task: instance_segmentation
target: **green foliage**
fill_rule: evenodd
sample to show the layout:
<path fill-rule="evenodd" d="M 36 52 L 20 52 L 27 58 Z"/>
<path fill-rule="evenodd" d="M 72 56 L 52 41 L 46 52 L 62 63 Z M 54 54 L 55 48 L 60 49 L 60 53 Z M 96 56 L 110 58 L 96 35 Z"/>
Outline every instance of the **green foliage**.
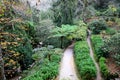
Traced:
<path fill-rule="evenodd" d="M 7 0 L 3 0 L 3 2 L 2 6 L 0 2 L 0 15 L 3 14 L 4 14 L 4 16 L 0 16 L 0 44 L 2 48 L 2 52 L 4 61 L 5 63 L 4 62 L 5 75 L 7 78 L 7 79 L 15 76 L 19 74 L 21 70 L 20 69 L 22 69 L 22 70 L 28 68 L 31 63 L 33 62 L 32 57 L 31 57 L 33 53 L 32 51 L 32 47 L 31 43 L 35 41 L 33 40 L 34 36 L 34 27 L 32 26 L 35 26 L 30 23 L 32 22 L 26 21 L 22 21 L 24 20 L 18 17 L 16 17 L 16 16 L 12 7 L 11 7 L 14 2 L 14 1 Z M 1 10 L 4 10 L 2 13 Z"/>
<path fill-rule="evenodd" d="M 100 69 L 103 77 L 106 79 L 109 75 L 109 73 L 106 63 L 106 59 L 103 57 L 102 56 L 99 60 Z"/>
<path fill-rule="evenodd" d="M 60 48 L 61 46 L 61 40 L 62 42 L 62 48 L 65 48 L 69 46 L 70 43 L 71 45 L 71 41 L 68 39 L 64 37 L 63 39 L 55 37 L 52 37 L 48 39 L 45 41 L 45 44 L 52 45 L 57 48 Z"/>
<path fill-rule="evenodd" d="M 72 39 L 81 40 L 85 40 L 86 38 L 86 28 L 87 30 L 86 24 L 82 21 L 80 21 L 77 27 L 77 25 L 63 25 L 60 27 L 55 27 L 52 31 L 51 29 L 51 34 L 50 39 L 51 37 L 54 38 L 60 38 L 61 42 L 61 47 L 62 47 L 64 42 L 69 42 L 69 40 L 74 40 Z"/>
<path fill-rule="evenodd" d="M 66 38 L 70 40 L 72 40 L 75 36 L 76 38 L 75 32 L 77 31 L 77 27 L 79 26 L 73 25 L 74 26 L 68 25 L 62 25 L 62 27 L 55 27 L 51 32 L 51 34 L 50 39 L 51 37 L 54 38 L 60 38 L 61 42 L 61 48 L 63 48 L 64 39 L 66 39 Z"/>
<path fill-rule="evenodd" d="M 87 26 L 83 21 L 79 21 L 78 26 L 79 26 L 77 30 L 79 30 L 75 33 L 76 37 L 74 38 L 84 40 L 86 39 L 87 32 L 86 34 Z"/>
<path fill-rule="evenodd" d="M 36 35 L 35 39 L 37 42 L 41 42 L 46 43 L 47 39 L 49 44 L 50 42 L 48 39 L 48 38 L 50 35 L 50 31 L 52 30 L 53 26 L 54 26 L 52 21 L 49 19 L 44 19 L 46 20 L 41 20 L 39 24 L 38 25 L 37 24 L 35 28 L 36 30 L 35 35 Z"/>
<path fill-rule="evenodd" d="M 28 65 L 32 64 L 33 60 L 31 56 L 32 56 L 33 52 L 32 51 L 32 45 L 30 44 L 31 43 L 26 41 L 26 44 L 25 42 L 23 46 L 22 44 L 17 48 L 17 52 L 18 50 L 20 54 L 21 53 L 22 56 L 20 61 L 19 62 L 21 66 L 21 69 L 24 70 L 28 68 L 29 67 L 31 67 Z"/>
<path fill-rule="evenodd" d="M 118 34 L 113 35 L 111 38 L 106 40 L 105 42 L 104 49 L 102 49 L 106 52 L 108 52 L 114 54 L 119 54 L 119 49 L 120 51 L 119 47 L 120 43 L 119 44 L 120 41 L 119 40 L 120 36 L 119 38 L 120 34 L 120 33 L 116 33 Z"/>
<path fill-rule="evenodd" d="M 99 34 L 103 29 L 104 31 L 107 27 L 106 23 L 102 20 L 95 20 L 91 21 L 88 25 L 88 27 L 93 33 L 94 34 Z"/>
<path fill-rule="evenodd" d="M 68 37 L 70 39 L 74 38 L 72 36 L 73 34 L 71 33 L 75 33 L 77 30 L 77 26 L 76 25 L 70 26 L 72 25 L 62 25 L 61 29 L 60 27 L 58 27 L 54 28 L 51 32 L 52 34 L 53 32 L 52 37 Z"/>
<path fill-rule="evenodd" d="M 115 56 L 114 54 L 115 61 L 119 66 L 120 64 L 120 54 L 116 54 Z"/>
<path fill-rule="evenodd" d="M 101 36 L 99 35 L 92 35 L 91 40 L 92 40 L 92 44 L 94 49 L 95 54 L 97 58 L 98 61 L 101 56 L 105 56 L 106 55 L 102 52 L 101 47 L 102 47 L 104 43 Z"/>
<path fill-rule="evenodd" d="M 105 9 L 107 7 L 110 0 L 97 0 L 96 3 L 97 3 L 96 6 L 97 9 Z"/>
<path fill-rule="evenodd" d="M 120 26 L 120 18 L 116 17 L 115 20 L 116 25 L 117 23 L 117 26 Z M 117 16 L 120 16 L 120 12 L 119 15 Z"/>
<path fill-rule="evenodd" d="M 58 65 L 55 64 L 57 63 L 49 63 L 49 62 L 45 64 L 40 67 L 40 70 L 39 70 L 32 74 L 23 79 L 24 80 L 39 80 L 37 79 L 42 80 L 51 80 L 51 79 L 56 77 L 58 73 Z"/>
<path fill-rule="evenodd" d="M 105 31 L 106 34 L 109 35 L 114 35 L 117 31 L 115 29 L 111 28 L 107 28 Z"/>
<path fill-rule="evenodd" d="M 119 19 L 120 17 L 120 7 L 117 7 L 117 12 Z"/>
<path fill-rule="evenodd" d="M 5 9 L 5 5 L 4 7 L 1 1 L 0 2 L 0 17 L 4 16 Z"/>
<path fill-rule="evenodd" d="M 32 38 L 34 37 L 30 35 L 32 34 L 28 32 L 33 31 L 34 31 L 34 29 L 30 30 L 29 26 L 27 24 L 23 24 L 19 23 L 21 24 L 14 24 L 14 29 L 11 29 L 9 28 L 13 26 L 11 25 L 9 25 L 0 27 L 1 30 L 5 30 L 1 32 L 3 33 L 0 33 L 2 42 L 1 42 L 3 53 L 4 56 L 3 56 L 5 63 L 5 67 L 6 75 L 7 79 L 9 77 L 14 77 L 12 76 L 17 75 L 15 74 L 20 72 L 16 70 L 20 67 L 21 67 L 22 70 L 28 68 L 29 66 L 33 61 L 31 55 L 33 54 L 32 49 L 31 41 L 33 40 Z M 8 75 L 12 74 L 11 75 L 11 76 Z"/>
<path fill-rule="evenodd" d="M 44 48 L 39 48 L 41 49 L 37 51 L 33 56 L 33 57 L 36 61 L 35 65 L 33 67 L 29 72 L 28 70 L 28 73 L 25 77 L 25 78 L 21 80 L 50 80 L 55 79 L 58 74 L 59 70 L 58 72 L 59 67 L 59 63 L 61 58 L 61 53 L 62 53 L 61 49 L 56 49 L 58 48 L 54 49 L 50 49 L 43 47 Z M 49 56 L 50 58 L 51 59 L 48 58 Z M 39 56 L 36 56 L 37 55 Z"/>
<path fill-rule="evenodd" d="M 115 4 L 107 4 L 107 7 L 103 9 L 101 9 L 100 15 L 104 16 L 104 18 L 110 18 L 108 19 L 112 18 L 116 18 L 120 17 L 120 10 L 119 6 L 116 6 L 116 4 L 119 4 L 115 2 Z M 108 1 L 107 3 L 109 3 Z"/>
<path fill-rule="evenodd" d="M 74 13 L 77 2 L 77 0 L 68 0 L 70 1 L 66 0 L 62 0 L 64 1 L 59 0 L 57 2 L 56 0 L 53 4 L 53 8 L 52 9 L 54 13 L 54 19 L 53 20 L 56 24 L 56 25 L 60 27 L 62 24 L 73 24 Z"/>
<path fill-rule="evenodd" d="M 119 44 L 120 46 L 120 33 L 116 33 L 118 34 L 113 35 L 111 38 L 106 40 L 102 49 L 105 53 L 109 53 L 110 54 L 108 55 L 113 57 L 115 58 L 117 63 L 119 63 L 120 61 L 120 60 L 118 60 L 120 56 L 119 56 L 120 54 L 120 49 Z M 116 56 L 117 55 L 119 57 L 115 57 L 113 56 Z"/>
<path fill-rule="evenodd" d="M 74 49 L 75 55 L 75 61 L 77 65 L 78 71 L 80 74 L 82 78 L 82 80 L 91 80 L 95 79 L 96 75 L 96 68 L 92 59 L 92 57 L 91 59 L 89 52 L 90 54 L 88 45 L 86 41 L 80 41 L 82 42 L 77 42 L 75 45 Z"/>
<path fill-rule="evenodd" d="M 51 10 L 47 10 L 49 11 L 41 11 L 40 14 L 40 20 L 41 20 L 53 19 L 53 11 Z"/>
<path fill-rule="evenodd" d="M 113 16 L 117 15 L 116 12 L 117 14 L 117 9 L 115 5 L 108 5 L 108 9 L 103 13 L 103 15 L 108 16 Z"/>
<path fill-rule="evenodd" d="M 78 39 L 76 38 L 81 39 L 83 39 L 83 41 L 86 37 L 86 28 L 87 30 L 86 24 L 82 21 L 80 21 L 78 26 L 76 25 L 62 25 L 61 27 L 57 27 L 55 28 L 51 31 L 52 35 L 51 37 L 65 37 L 71 40 L 74 39 Z"/>

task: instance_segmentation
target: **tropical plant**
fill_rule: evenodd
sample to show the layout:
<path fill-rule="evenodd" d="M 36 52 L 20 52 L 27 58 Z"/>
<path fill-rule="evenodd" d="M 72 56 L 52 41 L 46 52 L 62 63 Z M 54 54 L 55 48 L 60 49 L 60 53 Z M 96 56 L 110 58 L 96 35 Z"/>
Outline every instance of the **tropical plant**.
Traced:
<path fill-rule="evenodd" d="M 58 27 L 54 28 L 51 32 L 53 34 L 49 37 L 57 37 L 61 38 L 61 46 L 62 48 L 63 38 L 66 38 L 70 40 L 77 39 L 79 39 L 84 40 L 86 37 L 86 28 L 87 30 L 86 24 L 81 21 L 78 26 L 76 25 L 62 25 L 62 27 Z"/>
<path fill-rule="evenodd" d="M 61 49 L 63 46 L 63 41 L 64 37 L 66 37 L 70 39 L 72 39 L 73 38 L 72 33 L 75 32 L 76 32 L 77 28 L 77 26 L 73 25 L 75 26 L 66 25 L 62 25 L 61 29 L 60 27 L 58 27 L 54 28 L 51 32 L 53 34 L 49 37 L 59 37 L 61 41 Z"/>

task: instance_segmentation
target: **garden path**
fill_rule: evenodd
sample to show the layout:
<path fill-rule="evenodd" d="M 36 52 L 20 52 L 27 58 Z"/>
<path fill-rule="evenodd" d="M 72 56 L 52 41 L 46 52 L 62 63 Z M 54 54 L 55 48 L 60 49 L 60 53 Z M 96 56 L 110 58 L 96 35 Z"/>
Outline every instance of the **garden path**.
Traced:
<path fill-rule="evenodd" d="M 59 76 L 59 80 L 79 80 L 76 73 L 75 65 L 73 55 L 73 48 L 74 44 L 73 44 L 69 46 L 65 51 L 63 55 L 63 57 L 61 63 L 60 71 Z"/>
<path fill-rule="evenodd" d="M 91 35 L 91 31 L 89 29 L 88 31 L 88 36 L 87 40 L 90 50 L 90 55 L 96 67 L 97 71 L 97 75 L 96 80 L 102 80 L 102 79 L 99 66 L 97 62 L 96 62 L 94 58 L 94 54 L 91 44 L 91 40 L 90 39 Z"/>

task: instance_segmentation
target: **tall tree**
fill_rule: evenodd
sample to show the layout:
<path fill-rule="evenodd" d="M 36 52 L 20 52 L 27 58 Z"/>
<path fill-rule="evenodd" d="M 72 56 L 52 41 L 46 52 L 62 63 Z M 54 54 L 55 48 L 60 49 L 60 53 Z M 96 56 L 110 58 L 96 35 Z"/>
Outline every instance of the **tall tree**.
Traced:
<path fill-rule="evenodd" d="M 2 57 L 2 53 L 1 46 L 0 44 L 0 79 L 2 80 L 6 80 L 4 72 L 4 62 Z"/>
<path fill-rule="evenodd" d="M 56 24 L 57 26 L 61 26 L 63 24 L 73 24 L 73 20 L 76 4 L 77 6 L 77 0 L 57 0 L 57 1 L 53 3 L 53 8 L 52 9 L 54 13 L 54 20 L 53 20 Z"/>

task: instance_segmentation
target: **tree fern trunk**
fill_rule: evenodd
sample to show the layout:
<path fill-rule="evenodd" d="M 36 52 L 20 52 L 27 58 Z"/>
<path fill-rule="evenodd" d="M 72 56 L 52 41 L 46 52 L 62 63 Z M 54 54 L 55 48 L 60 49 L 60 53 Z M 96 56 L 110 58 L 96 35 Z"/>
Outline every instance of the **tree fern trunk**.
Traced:
<path fill-rule="evenodd" d="M 63 39 L 64 37 L 62 35 L 61 40 L 61 48 L 63 48 Z"/>

